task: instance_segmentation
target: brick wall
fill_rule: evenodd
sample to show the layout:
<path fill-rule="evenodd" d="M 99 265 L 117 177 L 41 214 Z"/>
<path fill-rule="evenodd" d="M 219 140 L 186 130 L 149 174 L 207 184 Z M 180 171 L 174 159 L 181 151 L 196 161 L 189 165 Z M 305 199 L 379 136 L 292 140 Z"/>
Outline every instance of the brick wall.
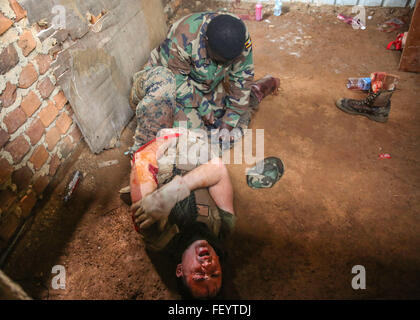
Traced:
<path fill-rule="evenodd" d="M 56 81 L 51 66 L 56 54 L 53 43 L 49 41 L 42 41 L 36 36 L 40 29 L 38 25 L 29 26 L 26 13 L 16 0 L 0 0 L 0 7 L 0 195 L 0 252 L 5 248 L 8 242 L 31 211 L 61 164 L 75 148 L 82 136 L 72 118 L 72 110 Z"/>

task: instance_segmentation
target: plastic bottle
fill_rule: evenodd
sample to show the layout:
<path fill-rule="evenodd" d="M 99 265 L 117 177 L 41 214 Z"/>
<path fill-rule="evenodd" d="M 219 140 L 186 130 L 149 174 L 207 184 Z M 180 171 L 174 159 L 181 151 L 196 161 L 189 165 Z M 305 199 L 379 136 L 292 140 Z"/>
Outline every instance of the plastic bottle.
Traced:
<path fill-rule="evenodd" d="M 257 21 L 261 21 L 262 19 L 262 5 L 261 3 L 257 3 L 255 9 L 255 16 Z"/>
<path fill-rule="evenodd" d="M 79 171 L 75 171 L 72 176 L 72 178 L 70 181 L 70 182 L 67 187 L 66 194 L 63 199 L 66 204 L 72 197 L 75 190 L 83 176 L 83 174 Z"/>
<path fill-rule="evenodd" d="M 276 16 L 280 16 L 282 12 L 282 1 L 280 0 L 276 0 L 275 2 L 274 11 L 274 15 Z"/>
<path fill-rule="evenodd" d="M 371 86 L 371 79 L 368 77 L 364 78 L 349 78 L 348 80 L 347 87 L 348 89 L 357 90 L 369 90 Z"/>
<path fill-rule="evenodd" d="M 359 29 L 365 30 L 366 28 L 366 27 L 362 22 L 360 19 L 354 19 L 353 17 L 344 15 L 343 14 L 339 14 L 338 13 L 337 18 L 345 23 L 346 23 L 353 26 L 356 29 L 361 28 Z M 358 27 L 355 27 L 356 26 Z"/>

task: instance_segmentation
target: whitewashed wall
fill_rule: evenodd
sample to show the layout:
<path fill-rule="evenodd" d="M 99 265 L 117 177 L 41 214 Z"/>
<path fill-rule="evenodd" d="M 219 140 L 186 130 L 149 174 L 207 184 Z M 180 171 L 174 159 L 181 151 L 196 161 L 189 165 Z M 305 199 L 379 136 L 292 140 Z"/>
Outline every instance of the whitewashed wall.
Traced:
<path fill-rule="evenodd" d="M 406 6 L 414 7 L 417 0 L 283 0 L 284 3 L 290 3 L 296 2 L 317 4 L 336 5 L 357 5 L 372 6 L 395 7 L 408 7 Z M 255 3 L 259 2 L 264 3 L 273 4 L 274 6 L 275 0 L 241 0 L 244 2 L 251 2 Z M 235 1 L 231 0 L 229 1 Z"/>

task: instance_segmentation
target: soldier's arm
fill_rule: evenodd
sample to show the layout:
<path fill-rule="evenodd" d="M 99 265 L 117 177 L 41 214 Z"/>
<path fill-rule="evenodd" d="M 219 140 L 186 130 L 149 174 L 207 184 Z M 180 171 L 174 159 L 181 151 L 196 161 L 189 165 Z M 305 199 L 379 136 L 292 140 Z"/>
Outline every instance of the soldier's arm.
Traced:
<path fill-rule="evenodd" d="M 194 169 L 183 177 L 190 190 L 194 190 L 202 188 L 208 188 L 210 194 L 217 206 L 221 209 L 230 213 L 234 214 L 233 201 L 233 189 L 227 168 L 221 158 L 213 158 L 212 160 Z"/>
<path fill-rule="evenodd" d="M 210 112 L 210 108 L 205 108 L 205 103 L 202 101 L 206 99 L 201 92 L 197 89 L 189 75 L 192 69 L 191 54 L 189 49 L 177 44 L 181 40 L 177 38 L 173 38 L 173 40 L 167 39 L 161 46 L 160 54 L 164 56 L 168 67 L 175 74 L 177 94 L 176 98 L 178 103 L 180 103 L 183 107 L 198 108 L 201 115 L 205 115 L 206 113 Z"/>
<path fill-rule="evenodd" d="M 254 79 L 254 69 L 252 47 L 250 38 L 248 38 L 244 52 L 237 59 L 236 58 L 229 76 L 230 84 L 230 91 L 231 91 L 226 100 L 227 111 L 223 118 L 223 122 L 235 128 L 236 126 L 241 114 L 249 107 L 251 85 Z"/>

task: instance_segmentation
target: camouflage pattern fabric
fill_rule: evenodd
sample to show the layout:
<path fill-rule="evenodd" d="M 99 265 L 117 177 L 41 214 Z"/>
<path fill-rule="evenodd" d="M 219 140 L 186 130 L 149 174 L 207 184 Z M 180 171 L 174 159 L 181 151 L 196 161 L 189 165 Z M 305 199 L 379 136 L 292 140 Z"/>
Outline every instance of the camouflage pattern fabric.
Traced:
<path fill-rule="evenodd" d="M 176 82 L 176 103 L 174 127 L 178 125 L 180 121 L 187 121 L 189 129 L 204 128 L 201 118 L 212 111 L 224 122 L 236 128 L 241 115 L 249 108 L 250 88 L 254 75 L 254 69 L 252 51 L 252 45 L 247 45 L 241 55 L 226 64 L 218 64 L 211 60 L 205 47 L 205 36 L 208 24 L 219 13 L 209 12 L 191 14 L 174 23 L 166 38 L 160 46 L 152 51 L 149 61 L 150 66 L 163 66 L 169 68 L 175 76 Z M 224 79 L 229 85 L 229 93 L 223 86 Z M 247 29 L 246 34 L 246 42 L 251 43 L 249 33 Z"/>
<path fill-rule="evenodd" d="M 265 188 L 269 188 L 273 187 L 276 182 L 281 178 L 284 172 L 284 166 L 282 162 L 279 158 L 273 157 L 269 157 L 256 164 L 256 166 L 250 169 L 247 174 L 247 185 L 254 189 Z M 263 164 L 263 168 L 262 172 L 257 168 Z"/>
<path fill-rule="evenodd" d="M 131 92 L 130 100 L 133 104 L 138 103 L 136 109 L 137 126 L 134 137 L 134 144 L 129 151 L 134 152 L 138 150 L 142 145 L 155 138 L 160 129 L 173 127 L 173 118 L 175 107 L 175 77 L 170 70 L 161 66 L 153 67 L 149 66 L 134 75 L 133 80 L 133 88 Z"/>

